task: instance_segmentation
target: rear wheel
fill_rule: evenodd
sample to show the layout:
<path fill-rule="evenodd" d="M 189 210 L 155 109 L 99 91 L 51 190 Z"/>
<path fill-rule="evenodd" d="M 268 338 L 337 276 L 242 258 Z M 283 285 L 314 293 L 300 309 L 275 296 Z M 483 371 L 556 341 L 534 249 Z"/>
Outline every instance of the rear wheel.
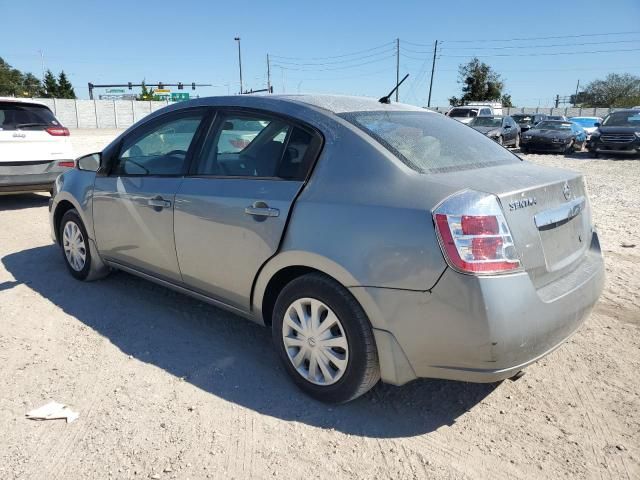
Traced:
<path fill-rule="evenodd" d="M 297 278 L 287 285 L 279 295 L 274 309 L 272 331 L 274 344 L 285 368 L 293 380 L 304 392 L 321 401 L 333 403 L 347 402 L 365 393 L 377 383 L 380 377 L 376 344 L 369 321 L 361 307 L 349 292 L 334 280 L 322 274 L 314 273 Z"/>

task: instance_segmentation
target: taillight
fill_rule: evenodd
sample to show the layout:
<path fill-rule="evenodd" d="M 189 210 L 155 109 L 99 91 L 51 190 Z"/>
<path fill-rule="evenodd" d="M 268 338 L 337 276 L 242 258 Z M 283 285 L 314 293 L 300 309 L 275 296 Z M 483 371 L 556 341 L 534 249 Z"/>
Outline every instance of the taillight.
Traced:
<path fill-rule="evenodd" d="M 66 167 L 71 168 L 75 167 L 75 162 L 73 161 L 61 161 L 57 163 L 59 167 Z"/>
<path fill-rule="evenodd" d="M 45 129 L 50 135 L 55 136 L 69 136 L 70 134 L 69 130 L 65 127 L 59 126 L 55 127 L 49 127 Z"/>
<path fill-rule="evenodd" d="M 496 197 L 492 195 L 471 191 L 466 191 L 450 197 L 438 206 L 433 213 L 436 228 L 445 258 L 452 268 L 464 273 L 489 274 L 509 272 L 520 269 L 521 265 L 508 225 Z"/>

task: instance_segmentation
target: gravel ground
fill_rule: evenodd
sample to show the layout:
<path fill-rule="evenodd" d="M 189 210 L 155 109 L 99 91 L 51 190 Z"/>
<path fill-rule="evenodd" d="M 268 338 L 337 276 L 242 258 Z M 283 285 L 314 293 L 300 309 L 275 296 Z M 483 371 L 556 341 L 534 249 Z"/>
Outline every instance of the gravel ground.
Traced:
<path fill-rule="evenodd" d="M 401 388 L 379 385 L 373 391 L 348 405 L 332 407 L 312 401 L 291 385 L 272 350 L 269 331 L 215 308 L 121 272 L 96 283 L 75 282 L 65 270 L 60 253 L 49 238 L 46 195 L 0 196 L 0 439 L 0 479 L 291 478 L 577 478 L 622 479 L 640 478 L 640 334 L 640 275 L 640 231 L 637 202 L 640 192 L 640 160 L 589 159 L 584 153 L 571 156 L 527 155 L 529 161 L 579 170 L 586 174 L 605 256 L 608 279 L 604 296 L 587 322 L 567 344 L 529 369 L 519 381 L 485 385 L 429 380 L 416 381 Z M 52 399 L 68 404 L 81 414 L 75 423 L 28 421 L 23 414 Z M 116 131 L 73 131 L 72 136 L 78 155 L 99 149 L 111 139 Z"/>

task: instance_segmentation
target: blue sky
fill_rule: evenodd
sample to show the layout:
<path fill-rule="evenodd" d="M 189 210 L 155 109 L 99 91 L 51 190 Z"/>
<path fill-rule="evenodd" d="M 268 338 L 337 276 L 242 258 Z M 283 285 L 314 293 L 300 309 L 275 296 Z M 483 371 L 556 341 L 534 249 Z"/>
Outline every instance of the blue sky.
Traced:
<path fill-rule="evenodd" d="M 393 87 L 395 79 L 395 38 L 401 38 L 401 74 L 411 75 L 400 91 L 400 101 L 425 106 L 428 91 L 433 41 L 442 41 L 441 55 L 437 60 L 431 105 L 446 105 L 449 97 L 459 93 L 457 66 L 477 54 L 501 74 L 516 105 L 549 105 L 555 95 L 573 94 L 578 80 L 583 84 L 611 72 L 640 74 L 640 0 L 493 2 L 465 1 L 430 2 L 424 1 L 272 1 L 218 2 L 198 0 L 140 2 L 113 0 L 106 3 L 70 0 L 54 4 L 42 1 L 20 2 L 1 0 L 3 40 L 0 44 L 0 56 L 17 68 L 41 76 L 40 49 L 44 52 L 45 68 L 67 72 L 79 98 L 88 98 L 87 82 L 101 83 L 148 82 L 196 82 L 216 85 L 196 90 L 201 96 L 234 93 L 239 89 L 236 35 L 242 38 L 244 88 L 266 87 L 266 54 L 272 55 L 272 81 L 276 93 L 321 92 L 381 96 Z M 571 55 L 539 55 L 567 52 Z M 635 32 L 616 35 L 593 34 Z M 605 53 L 578 54 L 603 50 Z M 575 38 L 542 38 L 571 36 Z"/>

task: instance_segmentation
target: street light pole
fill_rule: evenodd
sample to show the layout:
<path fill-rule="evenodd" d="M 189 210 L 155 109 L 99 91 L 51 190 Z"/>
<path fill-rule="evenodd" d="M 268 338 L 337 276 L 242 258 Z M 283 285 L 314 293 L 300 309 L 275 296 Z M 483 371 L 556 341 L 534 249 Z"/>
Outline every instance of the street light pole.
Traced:
<path fill-rule="evenodd" d="M 239 37 L 235 37 L 234 40 L 238 42 L 238 53 L 239 67 L 240 87 L 240 94 L 242 94 L 243 90 L 242 70 L 241 55 L 241 38 Z"/>

